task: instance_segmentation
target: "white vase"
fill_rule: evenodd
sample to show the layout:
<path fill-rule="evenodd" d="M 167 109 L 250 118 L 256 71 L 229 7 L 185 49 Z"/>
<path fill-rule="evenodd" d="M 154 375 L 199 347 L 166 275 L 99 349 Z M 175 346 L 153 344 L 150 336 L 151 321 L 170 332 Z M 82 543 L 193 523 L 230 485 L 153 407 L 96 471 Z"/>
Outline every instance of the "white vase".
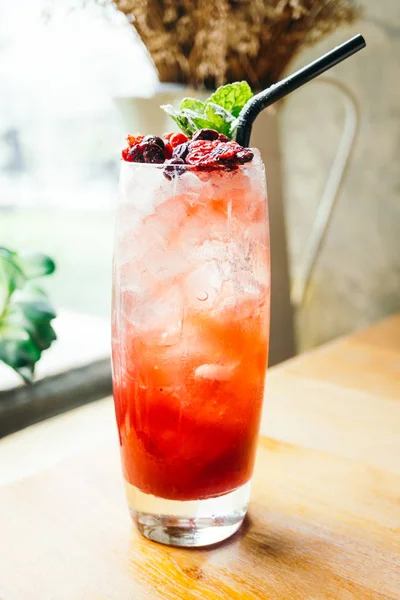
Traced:
<path fill-rule="evenodd" d="M 273 365 L 293 356 L 295 352 L 293 318 L 290 296 L 290 289 L 287 246 L 282 195 L 282 179 L 280 145 L 278 123 L 280 115 L 276 112 L 263 112 L 258 118 L 253 130 L 251 141 L 253 146 L 259 149 L 266 166 L 269 204 L 271 240 L 271 327 L 269 364 Z M 200 92 L 178 84 L 160 84 L 149 97 L 119 97 L 114 99 L 122 117 L 127 133 L 139 132 L 160 135 L 168 131 L 177 131 L 176 125 L 166 113 L 158 107 L 163 104 L 171 104 L 177 107 L 181 99 L 186 96 L 196 97 L 203 100 L 210 92 Z"/>

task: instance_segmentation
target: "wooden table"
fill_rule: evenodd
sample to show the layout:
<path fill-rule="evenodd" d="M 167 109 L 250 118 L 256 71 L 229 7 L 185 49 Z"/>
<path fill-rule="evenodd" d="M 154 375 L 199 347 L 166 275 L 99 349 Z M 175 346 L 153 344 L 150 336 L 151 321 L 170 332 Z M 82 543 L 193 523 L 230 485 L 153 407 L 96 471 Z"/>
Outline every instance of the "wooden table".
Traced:
<path fill-rule="evenodd" d="M 392 317 L 365 331 L 337 341 L 269 371 L 266 403 L 249 515 L 240 533 L 216 548 L 189 551 L 158 545 L 141 538 L 132 526 L 125 506 L 111 399 L 102 400 L 5 438 L 0 444 L 0 600 L 67 600 L 248 599 L 335 600 L 400 598 L 400 316 Z"/>

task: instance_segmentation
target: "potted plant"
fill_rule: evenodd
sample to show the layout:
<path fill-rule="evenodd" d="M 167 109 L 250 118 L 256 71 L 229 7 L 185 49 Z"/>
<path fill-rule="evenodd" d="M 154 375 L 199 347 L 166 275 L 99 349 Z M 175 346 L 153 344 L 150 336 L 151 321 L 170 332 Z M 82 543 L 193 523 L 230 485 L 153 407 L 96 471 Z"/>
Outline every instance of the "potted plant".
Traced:
<path fill-rule="evenodd" d="M 55 271 L 55 261 L 43 254 L 27 254 L 0 247 L 0 437 L 46 418 L 107 395 L 111 393 L 111 372 L 108 352 L 109 328 L 95 318 L 64 312 L 56 318 L 56 313 L 45 291 L 38 282 L 40 278 L 50 275 Z M 58 336 L 57 344 L 52 345 Z M 42 362 L 43 352 L 46 358 Z M 35 372 L 39 362 L 37 376 Z"/>
<path fill-rule="evenodd" d="M 18 253 L 5 248 L 0 248 L 0 360 L 16 371 L 27 384 L 32 382 L 36 363 L 40 360 L 43 351 L 47 350 L 56 338 L 56 334 L 52 326 L 52 322 L 56 314 L 45 291 L 38 285 L 36 280 L 40 277 L 49 275 L 55 271 L 55 262 L 49 257 L 42 254 L 28 254 Z"/>

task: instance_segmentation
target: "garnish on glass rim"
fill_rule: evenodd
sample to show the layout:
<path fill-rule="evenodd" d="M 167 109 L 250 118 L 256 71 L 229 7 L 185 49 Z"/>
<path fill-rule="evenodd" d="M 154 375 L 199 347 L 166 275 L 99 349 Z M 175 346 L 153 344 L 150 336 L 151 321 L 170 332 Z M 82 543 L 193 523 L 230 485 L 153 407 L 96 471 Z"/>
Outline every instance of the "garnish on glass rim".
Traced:
<path fill-rule="evenodd" d="M 241 111 L 248 101 L 253 97 L 253 93 L 249 85 L 245 80 L 222 86 L 215 91 L 203 102 L 197 99 L 191 98 L 184 98 L 181 102 L 178 110 L 174 109 L 171 105 L 164 105 L 160 107 L 167 112 L 185 134 L 190 137 L 198 130 L 203 129 L 211 129 L 225 135 L 230 139 L 235 139 L 238 118 Z"/>
<path fill-rule="evenodd" d="M 198 169 L 213 169 L 236 170 L 238 166 L 252 160 L 253 154 L 247 146 L 249 145 L 252 126 L 257 116 L 261 111 L 366 46 L 364 37 L 357 35 L 301 69 L 255 96 L 247 82 L 243 81 L 221 86 L 203 102 L 193 98 L 183 98 L 177 111 L 170 105 L 161 106 L 179 126 L 183 133 L 165 134 L 163 139 L 153 135 L 143 136 L 128 136 L 128 147 L 122 151 L 122 158 L 128 162 L 159 164 L 165 164 L 164 174 L 169 180 L 185 171 L 185 164 L 194 166 Z"/>

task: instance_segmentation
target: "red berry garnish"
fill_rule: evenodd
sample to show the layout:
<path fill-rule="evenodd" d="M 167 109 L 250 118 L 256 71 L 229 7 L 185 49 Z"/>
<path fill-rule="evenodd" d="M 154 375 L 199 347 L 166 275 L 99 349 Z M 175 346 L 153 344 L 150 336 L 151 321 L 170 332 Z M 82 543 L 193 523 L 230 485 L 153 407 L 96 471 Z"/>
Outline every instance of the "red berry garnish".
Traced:
<path fill-rule="evenodd" d="M 190 141 L 184 133 L 165 134 L 164 140 L 157 136 L 151 135 L 143 136 L 138 134 L 127 136 L 128 147 L 122 150 L 122 157 L 125 161 L 154 164 L 165 164 L 163 171 L 168 180 L 182 174 L 186 169 L 185 164 L 191 165 L 199 171 L 198 175 L 201 176 L 200 171 L 221 170 L 219 171 L 233 170 L 253 159 L 254 155 L 251 149 L 243 147 L 214 130 L 205 128 L 196 132 Z"/>
<path fill-rule="evenodd" d="M 217 143 L 216 147 L 213 153 L 214 159 L 215 157 L 216 162 L 224 162 L 229 161 L 234 159 L 238 151 L 242 149 L 236 142 L 220 142 L 222 143 Z"/>
<path fill-rule="evenodd" d="M 172 135 L 174 135 L 174 133 L 172 132 L 168 133 L 163 134 L 163 138 L 169 141 Z"/>
<path fill-rule="evenodd" d="M 215 143 L 210 141 L 199 141 L 201 140 L 190 143 L 189 152 L 186 158 L 186 163 L 193 165 L 204 165 L 211 159 L 212 162 L 214 162 L 211 156 L 213 149 L 214 151 Z"/>
<path fill-rule="evenodd" d="M 222 142 L 218 140 L 213 141 L 199 140 L 192 142 L 189 146 L 189 152 L 186 158 L 186 163 L 202 168 L 236 168 L 238 164 L 242 164 L 253 159 L 253 154 L 250 149 L 244 148 L 234 141 Z"/>
<path fill-rule="evenodd" d="M 164 153 L 165 157 L 167 160 L 171 158 L 173 153 L 173 148 L 171 144 L 170 143 L 166 143 L 164 149 Z"/>
<path fill-rule="evenodd" d="M 155 143 L 151 143 L 143 142 L 142 147 L 143 145 L 143 157 L 145 163 L 151 163 L 160 164 L 164 162 L 165 158 L 163 149 L 161 149 L 159 145 Z"/>
<path fill-rule="evenodd" d="M 168 180 L 172 180 L 173 178 L 181 175 L 185 172 L 186 168 L 184 160 L 177 158 L 172 158 L 165 163 L 163 170 L 163 174 Z"/>
<path fill-rule="evenodd" d="M 165 145 L 163 140 L 158 136 L 150 135 L 146 135 L 143 139 L 143 143 L 152 143 L 157 144 L 163 150 Z"/>
<path fill-rule="evenodd" d="M 189 142 L 185 142 L 185 143 L 179 145 L 174 148 L 172 156 L 175 158 L 179 158 L 185 160 L 189 152 Z"/>
<path fill-rule="evenodd" d="M 129 148 L 131 148 L 136 144 L 137 144 L 141 143 L 144 137 L 145 136 L 138 134 L 134 134 L 136 135 L 128 135 L 126 139 L 128 143 Z"/>
<path fill-rule="evenodd" d="M 187 136 L 182 133 L 175 133 L 170 137 L 169 141 L 174 148 L 180 144 L 182 144 L 188 141 L 188 140 Z"/>
<path fill-rule="evenodd" d="M 215 130 L 203 128 L 204 129 L 199 130 L 193 134 L 192 138 L 192 142 L 199 140 L 204 140 L 213 141 L 218 139 L 219 135 L 217 131 Z"/>
<path fill-rule="evenodd" d="M 129 155 L 129 148 L 126 148 L 122 150 L 122 159 L 129 162 L 132 162 L 132 160 Z"/>
<path fill-rule="evenodd" d="M 129 151 L 129 160 L 133 162 L 138 162 L 142 163 L 145 162 L 143 152 L 144 154 L 144 146 L 141 144 L 135 144 Z"/>
<path fill-rule="evenodd" d="M 248 148 L 242 148 L 242 150 L 237 153 L 236 156 L 236 160 L 239 164 L 243 164 L 249 162 L 253 159 L 254 155 L 254 153 Z"/>

